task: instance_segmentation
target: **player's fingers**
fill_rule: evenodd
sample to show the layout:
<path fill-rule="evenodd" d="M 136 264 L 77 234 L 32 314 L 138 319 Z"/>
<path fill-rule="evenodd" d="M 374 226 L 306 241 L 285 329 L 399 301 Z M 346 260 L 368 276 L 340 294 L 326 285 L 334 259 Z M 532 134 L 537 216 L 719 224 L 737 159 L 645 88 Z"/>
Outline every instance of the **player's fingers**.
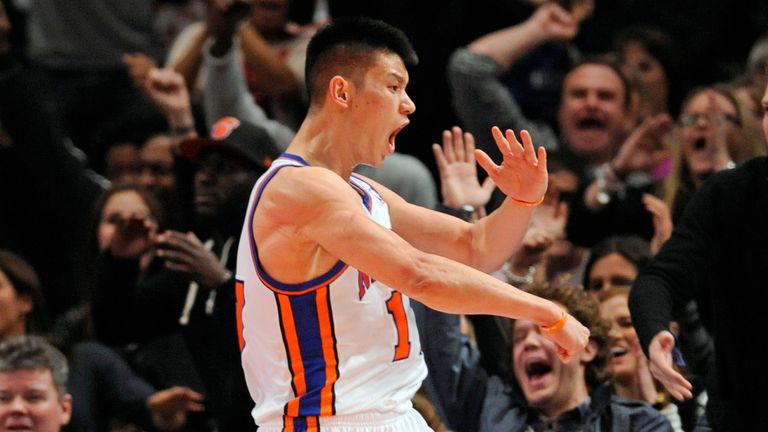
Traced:
<path fill-rule="evenodd" d="M 505 132 L 505 137 L 509 145 L 510 153 L 517 157 L 524 157 L 524 151 L 523 146 L 518 140 L 516 135 L 513 130 L 507 129 Z"/>
<path fill-rule="evenodd" d="M 535 165 L 539 162 L 538 161 L 531 136 L 527 130 L 522 130 L 520 133 L 521 140 L 523 145 L 523 156 L 526 160 Z"/>
<path fill-rule="evenodd" d="M 475 157 L 479 165 L 485 170 L 489 177 L 492 177 L 496 175 L 499 168 L 487 154 L 481 150 L 477 149 L 475 151 Z"/>
<path fill-rule="evenodd" d="M 539 171 L 542 172 L 546 173 L 547 171 L 547 154 L 546 149 L 542 146 L 537 149 L 537 153 L 538 167 Z"/>
<path fill-rule="evenodd" d="M 491 130 L 493 139 L 496 143 L 498 148 L 503 156 L 506 157 L 512 156 L 512 151 L 510 148 L 510 144 L 501 131 L 497 126 L 493 126 Z M 477 158 L 477 152 L 476 154 L 476 160 Z"/>
<path fill-rule="evenodd" d="M 564 348 L 558 345 L 558 356 L 563 363 L 569 363 L 572 359 L 573 357 L 574 356 L 570 353 Z"/>

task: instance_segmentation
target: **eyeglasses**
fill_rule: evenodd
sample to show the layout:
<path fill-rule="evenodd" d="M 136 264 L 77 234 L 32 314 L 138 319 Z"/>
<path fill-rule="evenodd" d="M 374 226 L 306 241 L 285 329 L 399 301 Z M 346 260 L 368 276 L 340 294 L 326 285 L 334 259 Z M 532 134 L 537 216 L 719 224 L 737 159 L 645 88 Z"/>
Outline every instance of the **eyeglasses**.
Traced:
<path fill-rule="evenodd" d="M 696 125 L 702 119 L 708 121 L 708 117 L 706 113 L 686 113 L 680 115 L 679 121 L 682 126 L 686 127 L 690 127 Z M 741 122 L 739 118 L 735 115 L 731 114 L 723 114 L 721 117 L 722 120 L 725 120 L 737 126 L 741 126 Z"/>

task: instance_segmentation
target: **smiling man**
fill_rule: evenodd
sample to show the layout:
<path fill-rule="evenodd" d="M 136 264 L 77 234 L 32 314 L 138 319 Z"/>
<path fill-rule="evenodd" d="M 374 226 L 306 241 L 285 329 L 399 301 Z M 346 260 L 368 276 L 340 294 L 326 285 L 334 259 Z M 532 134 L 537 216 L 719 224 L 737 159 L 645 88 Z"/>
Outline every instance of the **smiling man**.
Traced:
<path fill-rule="evenodd" d="M 41 432 L 56 432 L 69 423 L 72 407 L 72 397 L 66 392 L 68 369 L 67 362 L 63 354 L 39 337 L 27 336 L 19 336 L 0 343 L 0 432 L 18 431 Z"/>
<path fill-rule="evenodd" d="M 513 132 L 494 129 L 494 137 L 504 157 L 501 165 L 496 165 L 485 152 L 476 152 L 477 160 L 509 198 L 493 213 L 475 224 L 410 204 L 381 185 L 352 172 L 357 165 L 379 166 L 395 149 L 397 135 L 407 124 L 416 106 L 406 92 L 409 76 L 407 67 L 416 65 L 416 54 L 403 33 L 383 22 L 361 18 L 337 20 L 317 33 L 308 46 L 306 70 L 310 109 L 292 143 L 255 185 L 241 237 L 237 268 L 238 306 L 243 365 L 255 407 L 252 413 L 260 431 L 354 431 L 423 431 L 430 430 L 409 402 L 427 374 L 409 296 L 437 309 L 456 313 L 484 313 L 524 319 L 553 329 L 548 334 L 560 357 L 567 361 L 578 355 L 587 343 L 588 330 L 555 303 L 527 294 L 484 273 L 498 268 L 519 247 L 534 206 L 541 202 L 547 186 L 546 153 L 543 148 L 535 150 L 529 133 L 521 132 L 522 145 Z"/>

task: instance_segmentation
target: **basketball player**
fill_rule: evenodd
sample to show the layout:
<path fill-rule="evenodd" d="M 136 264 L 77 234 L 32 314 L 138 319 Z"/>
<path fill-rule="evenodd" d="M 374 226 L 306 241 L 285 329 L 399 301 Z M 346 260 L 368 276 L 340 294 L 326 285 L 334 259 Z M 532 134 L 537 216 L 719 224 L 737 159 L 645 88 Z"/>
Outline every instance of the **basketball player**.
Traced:
<path fill-rule="evenodd" d="M 426 374 L 409 296 L 441 311 L 465 314 L 483 313 L 530 320 L 557 344 L 561 358 L 567 361 L 587 344 L 589 331 L 556 304 L 521 291 L 484 273 L 495 270 L 519 247 L 534 205 L 540 203 L 547 186 L 546 155 L 542 147 L 536 154 L 529 134 L 522 132 L 522 146 L 511 130 L 504 134 L 495 127 L 492 133 L 505 158 L 498 166 L 484 152 L 478 152 L 479 162 L 509 199 L 492 214 L 475 224 L 410 204 L 381 185 L 351 172 L 357 164 L 377 166 L 395 150 L 395 139 L 416 107 L 405 91 L 409 76 L 406 67 L 416 65 L 416 55 L 403 33 L 382 22 L 357 18 L 337 20 L 317 33 L 308 47 L 306 70 L 310 105 L 308 114 L 290 146 L 255 185 L 241 237 L 237 268 L 238 320 L 244 370 L 255 406 L 252 414 L 261 431 L 425 431 L 430 430 L 409 402 Z"/>

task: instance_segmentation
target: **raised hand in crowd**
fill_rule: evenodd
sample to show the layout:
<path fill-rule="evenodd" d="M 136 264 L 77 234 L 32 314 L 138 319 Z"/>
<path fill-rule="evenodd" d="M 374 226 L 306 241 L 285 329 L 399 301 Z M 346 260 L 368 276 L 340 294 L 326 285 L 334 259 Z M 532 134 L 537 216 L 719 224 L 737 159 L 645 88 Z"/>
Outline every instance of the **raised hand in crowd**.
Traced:
<path fill-rule="evenodd" d="M 566 9 L 577 22 L 580 22 L 591 15 L 594 9 L 594 0 L 573 0 L 569 2 L 560 1 L 561 6 L 565 7 L 567 2 Z M 530 0 L 529 2 L 538 6 L 550 3 L 550 0 Z"/>
<path fill-rule="evenodd" d="M 577 35 L 579 21 L 572 11 L 564 8 L 555 2 L 543 2 L 526 22 L 529 26 L 539 29 L 538 37 L 550 41 L 566 41 L 571 39 Z M 577 12 L 581 13 L 585 11 L 580 8 Z"/>
<path fill-rule="evenodd" d="M 612 160 L 611 165 L 617 176 L 624 176 L 630 173 L 639 171 L 648 172 L 670 155 L 664 141 L 667 134 L 671 131 L 674 124 L 672 118 L 666 112 L 645 118 L 641 123 L 627 138 L 621 146 L 617 154 Z"/>
<path fill-rule="evenodd" d="M 132 259 L 139 258 L 151 248 L 157 231 L 158 224 L 151 216 L 134 214 L 127 217 L 115 214 L 109 216 L 118 219 L 113 221 L 114 233 L 108 246 L 111 253 L 115 258 Z"/>
<path fill-rule="evenodd" d="M 157 235 L 155 243 L 157 256 L 163 260 L 166 268 L 186 275 L 190 280 L 198 283 L 201 287 L 211 289 L 217 287 L 227 280 L 231 274 L 212 251 L 204 245 L 194 233 L 190 232 L 184 233 L 170 230 Z"/>
<path fill-rule="evenodd" d="M 487 55 L 497 62 L 503 70 L 507 70 L 517 61 L 524 56 L 534 47 L 548 42 L 559 41 L 569 41 L 577 35 L 579 27 L 579 21 L 575 19 L 573 15 L 555 2 L 545 2 L 524 22 L 518 26 L 514 26 L 491 33 L 476 40 L 469 45 L 469 49 L 477 53 Z"/>
<path fill-rule="evenodd" d="M 170 388 L 158 391 L 148 398 L 147 403 L 152 415 L 152 419 L 154 424 L 158 429 L 166 431 L 173 431 L 178 430 L 185 425 L 188 412 L 201 412 L 205 410 L 203 395 L 188 388 L 175 386 Z"/>
<path fill-rule="evenodd" d="M 251 1 L 247 0 L 212 0 L 213 7 L 209 11 L 207 23 L 209 33 L 214 36 L 215 42 L 212 49 L 215 56 L 218 50 L 228 51 L 231 46 L 233 37 L 237 32 L 240 25 L 251 13 L 252 5 Z"/>
<path fill-rule="evenodd" d="M 548 190 L 544 202 L 534 209 L 528 229 L 523 239 L 521 249 L 505 264 L 504 273 L 509 282 L 516 286 L 537 282 L 547 282 L 547 253 L 557 241 L 565 239 L 565 230 L 568 214 L 568 203 L 559 200 L 555 195 L 559 194 L 555 187 Z"/>
<path fill-rule="evenodd" d="M 653 256 L 660 250 L 662 245 L 671 235 L 673 228 L 672 218 L 670 209 L 664 201 L 651 194 L 644 194 L 642 198 L 643 204 L 647 211 L 651 213 L 653 218 L 654 234 L 650 242 L 650 249 Z"/>
<path fill-rule="evenodd" d="M 477 175 L 477 169 L 475 157 L 475 141 L 473 135 L 467 132 L 462 132 L 461 128 L 455 126 L 450 130 L 444 130 L 442 136 L 442 146 L 434 142 L 432 146 L 440 176 L 443 205 L 449 208 L 458 209 L 469 205 L 477 211 L 484 212 L 484 207 L 489 201 L 495 186 L 491 177 L 487 177 L 481 185 Z"/>
<path fill-rule="evenodd" d="M 625 188 L 624 180 L 632 173 L 639 172 L 649 173 L 664 160 L 669 157 L 668 147 L 665 143 L 666 137 L 671 130 L 674 124 L 671 117 L 664 112 L 647 118 L 625 139 L 615 157 L 610 161 L 600 166 L 601 173 L 596 180 L 592 182 L 585 192 L 583 201 L 590 210 L 599 210 L 606 203 L 600 195 L 606 193 L 606 190 L 614 191 Z"/>
<path fill-rule="evenodd" d="M 192 113 L 189 93 L 182 75 L 170 68 L 152 68 L 148 73 L 143 89 L 146 96 L 160 111 L 165 116 L 171 130 L 182 136 L 194 135 L 194 119 Z"/>
<path fill-rule="evenodd" d="M 135 88 L 143 90 L 146 81 L 149 73 L 152 69 L 157 67 L 157 64 L 154 59 L 143 53 L 125 53 L 122 57 L 122 61 L 126 68 L 128 73 L 132 80 Z"/>

